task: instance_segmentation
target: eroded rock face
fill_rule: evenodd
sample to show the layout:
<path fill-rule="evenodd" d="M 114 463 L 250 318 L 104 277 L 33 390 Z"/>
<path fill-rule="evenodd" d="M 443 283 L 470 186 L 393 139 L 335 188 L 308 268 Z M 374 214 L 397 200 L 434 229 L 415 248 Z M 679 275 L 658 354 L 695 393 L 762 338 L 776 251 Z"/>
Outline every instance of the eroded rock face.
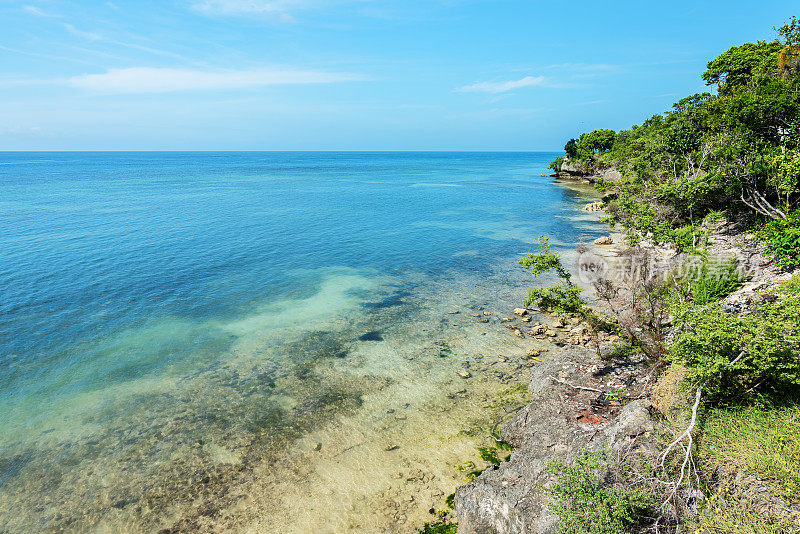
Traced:
<path fill-rule="evenodd" d="M 473 534 L 542 534 L 556 532 L 559 519 L 547 510 L 548 497 L 544 489 L 553 479 L 546 466 L 553 460 L 569 460 L 584 450 L 615 449 L 625 447 L 642 434 L 652 431 L 653 423 L 649 413 L 649 400 L 637 400 L 623 407 L 617 403 L 597 404 L 598 392 L 579 389 L 573 386 L 601 389 L 613 386 L 603 376 L 614 374 L 602 372 L 607 363 L 600 361 L 592 350 L 579 346 L 568 346 L 534 368 L 528 388 L 534 399 L 502 427 L 502 438 L 515 447 L 510 460 L 484 472 L 471 483 L 456 489 L 455 510 L 459 523 L 459 533 Z"/>

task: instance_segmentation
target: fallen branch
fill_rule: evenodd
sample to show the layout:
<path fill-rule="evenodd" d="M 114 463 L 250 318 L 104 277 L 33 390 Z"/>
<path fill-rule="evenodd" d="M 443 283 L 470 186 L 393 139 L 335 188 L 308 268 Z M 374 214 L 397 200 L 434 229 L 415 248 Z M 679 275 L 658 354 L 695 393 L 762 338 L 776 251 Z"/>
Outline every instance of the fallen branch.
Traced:
<path fill-rule="evenodd" d="M 605 393 L 599 389 L 581 386 L 577 386 L 556 378 L 552 376 L 549 377 L 554 381 L 561 384 L 566 385 L 574 389 L 581 390 L 590 391 L 600 393 Z"/>
<path fill-rule="evenodd" d="M 668 455 L 676 446 L 680 446 L 684 451 L 684 457 L 681 466 L 679 478 L 674 484 L 672 491 L 661 506 L 662 508 L 668 505 L 671 500 L 675 497 L 686 476 L 686 469 L 689 465 L 689 478 L 691 478 L 691 472 L 693 468 L 695 472 L 695 478 L 699 478 L 692 454 L 693 437 L 692 433 L 695 427 L 703 388 L 710 379 L 706 379 L 696 389 L 695 401 L 692 408 L 692 415 L 688 426 L 659 456 L 660 460 L 659 465 L 661 469 L 665 469 L 665 462 Z M 729 368 L 739 361 L 746 354 L 743 350 L 736 358 L 726 365 L 723 371 Z M 683 440 L 687 438 L 687 443 L 684 447 Z"/>

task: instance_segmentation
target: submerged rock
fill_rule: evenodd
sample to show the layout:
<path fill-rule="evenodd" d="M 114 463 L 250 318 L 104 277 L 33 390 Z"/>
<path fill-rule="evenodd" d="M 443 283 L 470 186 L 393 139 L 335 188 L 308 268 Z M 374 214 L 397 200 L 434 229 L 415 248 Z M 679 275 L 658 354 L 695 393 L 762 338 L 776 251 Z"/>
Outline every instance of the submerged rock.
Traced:
<path fill-rule="evenodd" d="M 383 341 L 384 339 L 379 331 L 371 331 L 362 335 L 357 338 L 361 341 Z"/>

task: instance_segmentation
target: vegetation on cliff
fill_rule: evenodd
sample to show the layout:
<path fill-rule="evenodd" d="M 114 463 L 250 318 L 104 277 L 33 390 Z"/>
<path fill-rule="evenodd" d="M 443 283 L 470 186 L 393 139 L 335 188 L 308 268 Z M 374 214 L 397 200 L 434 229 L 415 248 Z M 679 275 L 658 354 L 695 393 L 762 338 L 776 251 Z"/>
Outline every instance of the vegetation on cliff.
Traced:
<path fill-rule="evenodd" d="M 778 39 L 735 46 L 708 63 L 703 79 L 716 89 L 716 94 L 700 93 L 679 100 L 667 113 L 652 116 L 641 124 L 617 133 L 605 129 L 589 132 L 567 142 L 565 150 L 570 163 L 591 172 L 614 166 L 625 177 L 619 183 L 599 183 L 600 189 L 611 191 L 606 200 L 609 222 L 622 225 L 632 236 L 647 235 L 659 242 L 673 243 L 684 250 L 698 245 L 703 219 L 718 212 L 732 213 L 749 212 L 767 220 L 790 220 L 800 201 L 800 20 L 794 18 L 778 30 Z"/>
<path fill-rule="evenodd" d="M 800 21 L 796 18 L 777 29 L 778 39 L 734 46 L 708 63 L 703 79 L 717 90 L 685 97 L 669 110 L 625 131 L 593 130 L 567 142 L 565 155 L 551 164 L 556 170 L 566 162 L 589 173 L 615 167 L 623 178 L 612 183 L 600 180 L 596 185 L 603 194 L 608 223 L 624 227 L 632 247 L 627 253 L 642 265 L 649 261 L 638 245 L 642 238 L 696 253 L 703 263 L 689 273 L 652 273 L 625 285 L 613 280 L 597 281 L 597 294 L 613 309 L 620 332 L 652 359 L 654 371 L 680 377 L 669 396 L 681 401 L 661 404 L 665 434 L 662 452 L 647 477 L 658 481 L 657 510 L 651 526 L 691 524 L 697 532 L 782 532 L 800 530 L 800 519 L 793 509 L 800 468 L 795 423 L 800 404 L 800 275 L 783 275 L 784 283 L 765 282 L 745 306 L 732 306 L 724 299 L 745 282 L 733 263 L 715 264 L 708 257 L 707 229 L 719 218 L 740 221 L 739 231 L 752 231 L 761 241 L 775 271 L 789 272 L 800 265 Z M 553 310 L 582 308 L 578 291 L 571 291 L 568 277 L 562 285 L 532 291 L 527 303 Z M 560 266 L 545 247 L 540 254 L 527 257 L 523 264 L 537 275 Z M 563 528 L 577 520 L 573 509 L 558 509 Z M 608 512 L 626 517 L 624 507 Z M 592 491 L 611 491 L 600 483 Z M 558 488 L 570 481 L 562 476 Z"/>

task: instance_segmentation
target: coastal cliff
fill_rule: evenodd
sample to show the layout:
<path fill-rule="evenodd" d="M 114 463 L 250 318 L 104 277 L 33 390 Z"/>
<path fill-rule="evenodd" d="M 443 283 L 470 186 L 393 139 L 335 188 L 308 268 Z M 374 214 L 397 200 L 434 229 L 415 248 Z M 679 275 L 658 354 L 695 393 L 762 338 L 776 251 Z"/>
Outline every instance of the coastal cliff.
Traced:
<path fill-rule="evenodd" d="M 619 402 L 602 400 L 600 391 L 611 391 L 624 384 L 631 388 L 641 387 L 645 378 L 642 372 L 645 360 L 637 359 L 623 365 L 609 364 L 600 360 L 592 350 L 578 346 L 567 346 L 535 368 L 529 386 L 533 401 L 517 413 L 502 429 L 502 438 L 515 447 L 510 460 L 484 472 L 473 482 L 458 488 L 455 495 L 455 508 L 459 523 L 459 533 L 533 534 L 554 532 L 559 518 L 547 510 L 548 496 L 545 489 L 555 476 L 547 469 L 553 460 L 571 460 L 584 450 L 612 450 L 620 453 L 629 450 L 638 437 L 647 438 L 654 428 L 650 413 L 650 401 L 641 398 L 623 406 Z"/>
<path fill-rule="evenodd" d="M 678 420 L 682 424 L 688 408 L 687 392 L 678 388 L 678 379 L 629 346 L 606 338 L 597 351 L 591 344 L 563 346 L 535 367 L 528 386 L 532 401 L 504 424 L 500 436 L 515 448 L 508 461 L 486 470 L 473 481 L 458 488 L 455 494 L 455 514 L 458 519 L 458 532 L 469 534 L 547 534 L 559 531 L 559 517 L 552 512 L 553 496 L 551 490 L 558 477 L 552 467 L 554 463 L 569 464 L 588 451 L 607 454 L 616 459 L 618 466 L 635 458 L 638 475 L 652 472 L 665 445 L 663 436 L 673 434 Z M 773 265 L 764 253 L 764 245 L 735 222 L 721 221 L 709 229 L 707 255 L 720 260 L 736 257 L 739 270 L 750 273 L 747 280 L 719 303 L 732 317 L 754 313 L 765 300 L 793 275 Z M 776 499 L 768 484 L 740 466 L 733 465 L 724 470 L 728 491 L 758 508 L 769 518 L 781 518 L 784 526 L 800 528 L 796 499 Z M 671 270 L 692 264 L 696 256 L 645 243 L 640 244 L 667 259 L 663 264 Z M 661 518 L 674 529 L 684 522 L 674 510 Z M 612 481 L 619 474 L 608 470 L 600 474 L 601 479 Z M 621 248 L 611 253 L 624 255 L 630 248 Z"/>

